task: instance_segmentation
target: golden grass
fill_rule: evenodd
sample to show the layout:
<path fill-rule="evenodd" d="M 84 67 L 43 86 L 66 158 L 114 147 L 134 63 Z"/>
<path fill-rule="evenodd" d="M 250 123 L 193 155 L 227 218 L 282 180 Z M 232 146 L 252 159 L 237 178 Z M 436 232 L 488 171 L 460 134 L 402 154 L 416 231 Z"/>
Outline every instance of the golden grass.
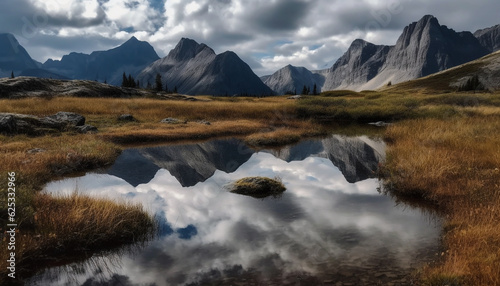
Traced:
<path fill-rule="evenodd" d="M 150 142 L 169 142 L 179 140 L 194 140 L 220 136 L 244 136 L 247 143 L 258 146 L 283 144 L 298 141 L 303 137 L 321 134 L 324 130 L 315 121 L 324 119 L 336 122 L 359 122 L 408 120 L 387 129 L 387 138 L 390 144 L 386 169 L 395 194 L 422 197 L 438 205 L 445 218 L 445 227 L 443 263 L 424 269 L 421 276 L 427 284 L 440 285 L 463 283 L 467 285 L 500 285 L 499 251 L 500 247 L 498 226 L 500 215 L 499 205 L 500 131 L 500 93 L 487 94 L 449 93 L 438 94 L 414 93 L 406 91 L 393 92 L 335 92 L 321 96 L 312 96 L 296 101 L 283 97 L 261 98 L 203 98 L 210 101 L 190 101 L 146 99 L 71 98 L 0 100 L 0 112 L 13 112 L 45 116 L 61 111 L 77 112 L 85 116 L 88 122 L 101 130 L 97 135 L 77 135 L 66 133 L 61 135 L 32 138 L 24 136 L 6 137 L 0 135 L 0 172 L 15 171 L 19 174 L 22 233 L 46 229 L 42 237 L 50 242 L 51 234 L 58 236 L 84 223 L 78 209 L 67 222 L 69 227 L 57 228 L 48 221 L 35 216 L 36 210 L 77 200 L 73 197 L 64 199 L 35 195 L 44 183 L 55 177 L 111 163 L 121 149 L 112 143 L 135 144 Z M 167 116 L 189 121 L 185 124 L 163 124 L 158 122 Z M 132 114 L 139 122 L 118 122 L 117 116 L 126 113 Z M 94 207 L 96 215 L 105 216 L 101 209 L 112 202 L 100 203 L 87 203 Z M 29 154 L 25 151 L 41 147 L 45 152 Z M 196 120 L 210 120 L 211 125 L 202 125 Z M 63 212 L 53 215 L 64 221 Z M 0 177 L 0 184 L 4 184 L 4 177 Z M 32 235 L 28 242 L 36 241 Z"/>
<path fill-rule="evenodd" d="M 30 114 L 41 116 L 50 115 L 60 111 L 76 112 L 86 116 L 90 120 L 103 115 L 114 119 L 121 114 L 131 114 L 142 122 L 159 122 L 162 118 L 173 117 L 188 120 L 227 120 L 256 118 L 261 119 L 273 120 L 285 114 L 294 113 L 294 102 L 281 97 L 263 98 L 245 98 L 234 101 L 221 99 L 209 101 L 187 101 L 165 100 L 142 98 L 124 99 L 102 98 L 85 98 L 57 97 L 50 100 L 35 98 L 15 100 L 0 100 L 0 112 L 6 112 Z"/>
<path fill-rule="evenodd" d="M 16 236 L 16 259 L 21 273 L 32 271 L 41 266 L 40 261 L 44 259 L 51 259 L 79 251 L 89 251 L 99 249 L 106 245 L 115 245 L 125 242 L 130 242 L 146 233 L 145 229 L 152 229 L 153 219 L 138 207 L 119 203 L 77 196 L 66 198 L 54 198 L 38 192 L 48 181 L 57 177 L 111 164 L 121 151 L 114 144 L 103 141 L 94 135 L 63 135 L 61 136 L 47 136 L 34 138 L 23 136 L 10 137 L 0 136 L 0 185 L 7 186 L 7 172 L 16 172 L 16 222 L 18 226 L 18 232 Z M 6 277 L 6 260 L 0 260 L 0 276 Z M 0 210 L 6 214 L 6 196 L 1 196 L 0 201 Z M 8 257 L 7 248 L 2 244 L 0 252 L 1 257 Z M 28 153 L 35 148 L 41 148 L 42 152 Z M 6 220 L 1 220 L 2 225 L 6 225 Z"/>
<path fill-rule="evenodd" d="M 389 173 L 388 183 L 392 186 L 392 191 L 401 196 L 420 196 L 435 203 L 445 219 L 443 243 L 446 250 L 441 263 L 423 270 L 422 274 L 423 282 L 432 285 L 487 285 L 500 285 L 500 189 L 500 118 L 495 116 L 483 116 L 468 118 L 452 118 L 447 120 L 427 119 L 407 121 L 388 128 L 386 136 L 389 142 L 387 169 Z"/>
<path fill-rule="evenodd" d="M 16 236 L 16 260 L 17 266 L 16 271 L 18 279 L 23 276 L 30 275 L 41 268 L 56 264 L 61 260 L 66 260 L 77 255 L 87 254 L 100 250 L 115 248 L 125 244 L 143 241 L 152 237 L 156 228 L 154 220 L 138 205 L 133 205 L 106 200 L 92 198 L 76 194 L 66 197 L 57 198 L 38 193 L 34 197 L 34 221 L 32 229 L 28 230 L 21 229 Z M 3 276 L 7 266 L 6 261 L 2 260 L 0 264 Z M 1 257 L 7 257 L 8 253 L 3 247 L 0 251 Z"/>

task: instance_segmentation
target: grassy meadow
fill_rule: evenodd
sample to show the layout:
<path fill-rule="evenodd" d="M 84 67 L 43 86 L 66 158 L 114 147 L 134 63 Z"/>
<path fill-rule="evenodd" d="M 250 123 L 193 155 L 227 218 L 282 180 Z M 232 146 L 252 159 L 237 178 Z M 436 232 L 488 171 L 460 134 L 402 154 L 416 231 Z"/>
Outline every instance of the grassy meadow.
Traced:
<path fill-rule="evenodd" d="M 15 171 L 18 175 L 18 211 L 20 223 L 21 261 L 32 261 L 51 255 L 56 258 L 76 244 L 77 238 L 71 231 L 76 231 L 90 242 L 83 247 L 90 249 L 113 241 L 126 242 L 139 233 L 148 233 L 147 229 L 131 222 L 140 221 L 150 229 L 154 229 L 154 221 L 139 208 L 118 202 L 103 201 L 77 196 L 57 198 L 39 194 L 44 184 L 55 178 L 111 164 L 124 146 L 133 144 L 162 143 L 185 140 L 195 140 L 223 136 L 238 136 L 255 147 L 279 145 L 298 141 L 304 137 L 324 134 L 330 130 L 321 123 L 337 123 L 342 133 L 359 132 L 352 124 L 382 121 L 392 123 L 386 130 L 384 135 L 389 145 L 387 162 L 383 167 L 385 180 L 392 194 L 401 198 L 418 197 L 428 201 L 444 219 L 443 242 L 444 251 L 439 262 L 422 269 L 419 273 L 423 285 L 500 285 L 500 235 L 498 227 L 500 220 L 500 134 L 500 93 L 434 92 L 393 88 L 389 90 L 360 92 L 344 91 L 325 92 L 318 96 L 307 96 L 297 100 L 290 100 L 283 96 L 264 98 L 215 98 L 202 96 L 200 101 L 168 100 L 149 98 L 134 98 L 126 99 L 54 97 L 49 99 L 31 98 L 15 100 L 0 100 L 0 111 L 45 116 L 61 111 L 75 112 L 85 116 L 88 123 L 100 129 L 97 134 L 75 134 L 70 132 L 38 137 L 15 136 L 9 137 L 0 135 L 0 184 L 6 185 L 5 173 Z M 117 121 L 118 115 L 127 113 L 133 115 L 138 121 L 128 122 Z M 159 121 L 168 117 L 177 118 L 187 123 L 165 124 Z M 94 227 L 87 226 L 86 213 L 92 213 Z M 50 248 L 56 240 L 64 246 L 60 249 Z M 27 151 L 39 147 L 45 152 L 31 153 Z M 4 275 L 4 262 L 0 262 L 0 275 Z M 200 124 L 199 120 L 208 120 L 210 125 Z M 119 237 L 117 233 L 124 233 L 126 237 Z"/>

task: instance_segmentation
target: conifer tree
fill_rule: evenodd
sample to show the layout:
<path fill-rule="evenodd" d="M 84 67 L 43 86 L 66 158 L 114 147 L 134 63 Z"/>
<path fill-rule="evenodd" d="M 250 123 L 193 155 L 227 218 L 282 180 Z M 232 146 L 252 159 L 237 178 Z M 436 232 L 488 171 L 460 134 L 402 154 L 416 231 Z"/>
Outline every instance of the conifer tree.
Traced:
<path fill-rule="evenodd" d="M 317 91 L 317 86 L 318 85 L 314 84 L 313 89 L 313 95 L 317 95 L 318 94 Z"/>
<path fill-rule="evenodd" d="M 128 79 L 128 87 L 133 88 L 137 87 L 136 86 L 135 79 L 130 75 L 132 74 L 129 74 Z"/>
<path fill-rule="evenodd" d="M 15 78 L 13 71 L 11 73 L 11 77 L 12 79 Z"/>
<path fill-rule="evenodd" d="M 155 87 L 156 91 L 162 91 L 163 89 L 162 79 L 160 74 L 158 73 L 157 73 L 155 81 Z"/>
<path fill-rule="evenodd" d="M 122 82 L 121 86 L 124 87 L 128 87 L 128 80 L 125 72 L 123 72 L 122 78 Z"/>
<path fill-rule="evenodd" d="M 302 93 L 301 94 L 303 95 L 307 95 L 307 88 L 305 84 L 303 87 Z"/>

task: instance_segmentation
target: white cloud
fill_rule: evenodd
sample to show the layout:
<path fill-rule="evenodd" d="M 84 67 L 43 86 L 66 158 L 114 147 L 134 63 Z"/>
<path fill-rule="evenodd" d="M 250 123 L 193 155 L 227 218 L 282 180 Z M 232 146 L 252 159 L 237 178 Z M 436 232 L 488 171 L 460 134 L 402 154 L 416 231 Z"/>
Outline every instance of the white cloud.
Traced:
<path fill-rule="evenodd" d="M 102 5 L 103 8 L 107 15 L 107 19 L 117 24 L 121 28 L 125 28 L 132 27 L 134 30 L 154 32 L 158 24 L 161 24 L 160 20 L 161 20 L 160 13 L 150 5 L 149 1 L 145 0 L 110 0 Z"/>
<path fill-rule="evenodd" d="M 405 25 L 421 18 L 424 14 L 433 14 L 444 24 L 459 31 L 483 28 L 498 24 L 498 11 L 500 2 L 492 0 L 465 1 L 397 0 L 386 1 L 372 0 L 354 1 L 338 0 L 195 0 L 25 0 L 5 0 L 0 15 L 0 26 L 25 38 L 22 42 L 35 59 L 44 61 L 47 54 L 66 53 L 72 51 L 62 49 L 47 35 L 79 39 L 82 45 L 92 51 L 91 47 L 96 36 L 114 39 L 112 48 L 118 40 L 123 41 L 134 35 L 142 40 L 149 41 L 161 55 L 165 55 L 174 47 L 181 37 L 188 37 L 207 44 L 219 53 L 228 50 L 234 51 L 242 58 L 260 75 L 271 73 L 287 64 L 300 65 L 312 69 L 320 68 L 340 57 L 354 39 L 360 38 L 379 44 L 393 45 Z M 448 9 L 451 5 L 460 9 Z M 18 10 L 19 5 L 27 7 Z M 29 39 L 36 39 L 36 45 Z"/>

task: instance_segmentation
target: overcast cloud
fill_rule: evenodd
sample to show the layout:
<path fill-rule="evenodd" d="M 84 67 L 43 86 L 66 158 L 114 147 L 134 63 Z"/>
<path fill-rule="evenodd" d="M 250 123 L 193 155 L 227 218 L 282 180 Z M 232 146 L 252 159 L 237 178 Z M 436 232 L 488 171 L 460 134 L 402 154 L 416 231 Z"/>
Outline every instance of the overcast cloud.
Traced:
<path fill-rule="evenodd" d="M 183 36 L 211 46 L 217 53 L 232 50 L 251 66 L 258 75 L 269 74 L 288 64 L 317 69 L 328 67 L 343 54 L 354 39 L 361 38 L 376 44 L 393 45 L 405 26 L 429 13 L 436 16 L 442 24 L 459 31 L 474 31 L 499 24 L 500 1 L 494 0 L 443 0 L 439 1 L 427 0 L 361 0 L 355 1 L 337 0 L 144 0 L 3 0 L 0 15 L 0 32 L 12 32 L 34 59 L 43 62 L 49 58 L 58 59 L 72 51 L 89 53 L 95 50 L 106 50 L 121 44 L 132 36 L 151 43 L 160 56 L 165 56 Z"/>

